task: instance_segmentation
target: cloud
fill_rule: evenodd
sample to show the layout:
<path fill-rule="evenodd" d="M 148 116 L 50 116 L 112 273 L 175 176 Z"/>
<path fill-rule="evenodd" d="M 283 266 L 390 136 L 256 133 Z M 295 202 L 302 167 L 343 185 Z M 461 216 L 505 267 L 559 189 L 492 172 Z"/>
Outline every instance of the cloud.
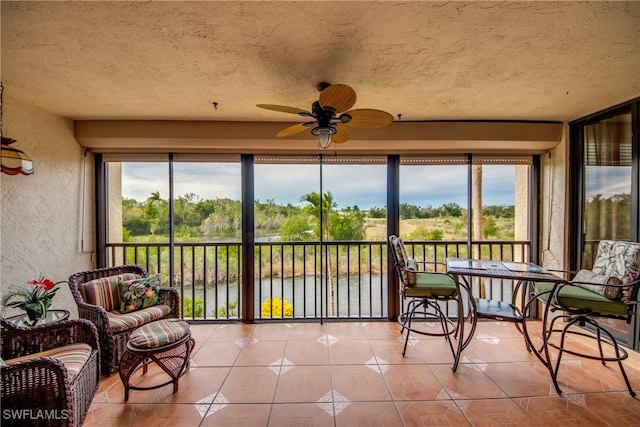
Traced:
<path fill-rule="evenodd" d="M 462 206 L 467 205 L 467 165 L 450 165 L 446 166 L 402 166 L 400 172 L 400 191 L 401 203 L 437 207 L 445 203 L 457 203 Z M 339 208 L 357 206 L 361 209 L 386 206 L 386 165 L 326 165 L 322 166 L 323 192 L 330 191 Z M 320 165 L 316 164 L 255 164 L 254 169 L 255 187 L 254 192 L 255 198 L 263 202 L 271 200 L 278 204 L 302 205 L 300 198 L 305 194 L 320 190 Z M 174 197 L 179 197 L 192 192 L 203 199 L 230 198 L 236 200 L 241 199 L 241 171 L 239 163 L 175 163 L 174 164 Z M 168 163 L 123 163 L 122 171 L 123 195 L 141 201 L 146 200 L 154 191 L 159 191 L 162 198 L 168 198 Z M 514 204 L 514 166 L 492 165 L 483 167 L 483 204 Z"/>
<path fill-rule="evenodd" d="M 631 194 L 631 167 L 609 166 L 590 166 L 586 167 L 585 184 L 586 199 L 589 200 L 600 194 L 603 198 L 608 198 L 615 194 Z"/>

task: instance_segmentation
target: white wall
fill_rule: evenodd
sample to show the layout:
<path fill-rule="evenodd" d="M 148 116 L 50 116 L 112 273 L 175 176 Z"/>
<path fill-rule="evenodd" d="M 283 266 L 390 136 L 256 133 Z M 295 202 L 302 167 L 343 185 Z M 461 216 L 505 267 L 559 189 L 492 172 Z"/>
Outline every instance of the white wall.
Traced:
<path fill-rule="evenodd" d="M 547 154 L 543 155 L 541 161 L 541 180 L 542 218 L 540 230 L 541 236 L 542 266 L 553 269 L 567 269 L 566 251 L 567 243 L 567 201 L 566 197 L 568 152 L 567 145 L 568 125 L 565 125 L 564 137 L 558 146 L 553 149 Z"/>
<path fill-rule="evenodd" d="M 1 204 L 0 229 L 0 294 L 15 286 L 26 286 L 28 280 L 43 276 L 55 281 L 66 280 L 72 273 L 93 268 L 94 233 L 93 160 L 91 154 L 84 158 L 82 149 L 74 138 L 72 121 L 48 113 L 10 97 L 10 90 L 5 86 L 2 123 L 3 135 L 17 140 L 14 146 L 29 155 L 34 163 L 34 174 L 29 176 L 12 176 L 1 174 L 0 181 Z M 77 317 L 77 309 L 67 285 L 63 284 L 53 300 L 52 308 L 62 308 L 71 311 L 71 317 Z M 2 314 L 8 316 L 19 312 L 8 310 Z M 88 181 L 82 181 L 85 174 Z M 83 188 L 86 192 L 83 202 Z"/>

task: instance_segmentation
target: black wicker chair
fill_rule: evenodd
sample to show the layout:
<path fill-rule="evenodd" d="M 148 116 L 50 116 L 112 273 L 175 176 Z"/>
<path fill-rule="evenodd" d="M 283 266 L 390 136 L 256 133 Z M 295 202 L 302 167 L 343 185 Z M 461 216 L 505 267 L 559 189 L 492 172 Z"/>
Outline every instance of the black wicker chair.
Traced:
<path fill-rule="evenodd" d="M 72 294 L 77 304 L 79 317 L 90 321 L 96 325 L 100 342 L 102 366 L 101 370 L 103 374 L 111 374 L 118 371 L 120 360 L 125 351 L 129 336 L 140 324 L 134 325 L 122 331 L 122 326 L 114 327 L 110 321 L 116 320 L 120 314 L 115 310 L 107 310 L 102 306 L 86 303 L 81 288 L 84 284 L 96 279 L 114 277 L 128 274 L 146 278 L 147 272 L 143 267 L 136 265 L 123 265 L 80 272 L 74 274 L 69 277 L 69 282 Z M 179 318 L 179 294 L 177 290 L 172 288 L 161 288 L 159 295 L 160 304 L 166 306 L 165 310 L 166 314 L 161 316 L 151 317 L 151 321 L 169 318 Z"/>
<path fill-rule="evenodd" d="M 0 316 L 0 344 L 1 358 L 8 364 L 0 366 L 1 380 L 2 426 L 51 426 L 55 425 L 78 426 L 82 424 L 96 392 L 100 378 L 99 351 L 97 331 L 94 325 L 88 321 L 78 319 L 68 320 L 32 327 L 20 327 Z M 79 370 L 68 370 L 62 360 L 64 351 L 74 353 L 76 360 L 73 362 Z M 88 357 L 84 364 L 78 366 L 77 357 L 79 353 Z"/>

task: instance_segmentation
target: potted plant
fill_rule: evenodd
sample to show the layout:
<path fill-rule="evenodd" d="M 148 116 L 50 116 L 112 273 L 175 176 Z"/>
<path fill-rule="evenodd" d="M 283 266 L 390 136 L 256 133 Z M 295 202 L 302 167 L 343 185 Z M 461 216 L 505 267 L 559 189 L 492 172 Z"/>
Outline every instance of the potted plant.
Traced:
<path fill-rule="evenodd" d="M 9 307 L 13 308 L 17 308 L 25 311 L 33 326 L 39 319 L 46 317 L 47 312 L 58 289 L 57 285 L 61 283 L 68 283 L 64 281 L 56 282 L 46 278 L 41 278 L 37 280 L 33 279 L 26 282 L 34 288 L 30 290 L 23 288 L 8 291 L 2 298 L 0 304 L 5 308 Z"/>

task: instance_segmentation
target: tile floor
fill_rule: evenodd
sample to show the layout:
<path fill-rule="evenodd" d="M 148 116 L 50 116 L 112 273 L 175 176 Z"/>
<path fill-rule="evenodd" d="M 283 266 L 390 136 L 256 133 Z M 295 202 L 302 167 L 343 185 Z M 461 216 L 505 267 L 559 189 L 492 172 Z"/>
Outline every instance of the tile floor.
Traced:
<path fill-rule="evenodd" d="M 557 396 L 547 372 L 535 357 L 526 351 L 524 340 L 511 323 L 480 321 L 473 341 L 465 350 L 457 373 L 451 371 L 452 357 L 443 339 L 415 335 L 405 357 L 401 357 L 402 343 L 398 325 L 392 322 L 348 323 L 326 323 L 201 325 L 190 326 L 196 341 L 190 370 L 180 380 L 178 393 L 172 394 L 172 385 L 150 391 L 131 391 L 129 402 L 123 402 L 124 390 L 117 374 L 104 377 L 83 426 L 283 426 L 324 426 L 349 427 L 368 426 L 611 426 L 640 425 L 640 399 L 630 398 L 616 364 L 603 365 L 597 362 L 565 355 L 559 378 L 565 394 Z M 640 396 L 640 354 L 633 353 L 625 364 L 631 382 Z M 149 385 L 162 374 L 159 368 L 152 368 L 142 380 Z"/>

